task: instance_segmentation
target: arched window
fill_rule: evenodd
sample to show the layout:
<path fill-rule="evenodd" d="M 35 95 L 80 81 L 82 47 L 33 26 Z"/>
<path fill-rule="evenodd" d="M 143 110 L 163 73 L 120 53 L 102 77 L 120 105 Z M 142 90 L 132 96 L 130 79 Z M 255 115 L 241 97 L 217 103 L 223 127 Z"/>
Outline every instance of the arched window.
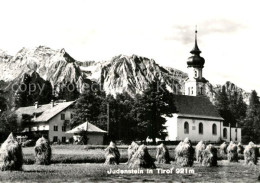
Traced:
<path fill-rule="evenodd" d="M 212 127 L 212 133 L 213 135 L 217 135 L 217 128 L 216 124 L 213 124 Z"/>
<path fill-rule="evenodd" d="M 197 77 L 197 71 L 195 71 L 195 77 Z"/>
<path fill-rule="evenodd" d="M 200 90 L 201 90 L 201 94 L 203 94 L 203 87 L 201 87 Z"/>
<path fill-rule="evenodd" d="M 184 124 L 184 133 L 187 134 L 189 133 L 189 123 L 186 121 Z"/>
<path fill-rule="evenodd" d="M 203 124 L 201 123 L 199 123 L 199 134 L 203 134 Z"/>
<path fill-rule="evenodd" d="M 225 127 L 223 130 L 223 138 L 225 138 L 226 140 L 227 136 L 227 129 Z"/>

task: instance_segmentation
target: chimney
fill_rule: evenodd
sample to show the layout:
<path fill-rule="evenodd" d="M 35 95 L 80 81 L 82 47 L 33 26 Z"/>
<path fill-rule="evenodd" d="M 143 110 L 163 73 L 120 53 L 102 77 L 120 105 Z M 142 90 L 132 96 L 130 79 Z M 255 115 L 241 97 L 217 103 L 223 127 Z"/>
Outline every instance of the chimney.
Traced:
<path fill-rule="evenodd" d="M 33 104 L 35 104 L 35 108 L 36 110 L 39 106 L 38 107 L 38 102 L 37 101 Z"/>
<path fill-rule="evenodd" d="M 51 106 L 53 109 L 54 105 L 54 100 L 51 100 Z"/>

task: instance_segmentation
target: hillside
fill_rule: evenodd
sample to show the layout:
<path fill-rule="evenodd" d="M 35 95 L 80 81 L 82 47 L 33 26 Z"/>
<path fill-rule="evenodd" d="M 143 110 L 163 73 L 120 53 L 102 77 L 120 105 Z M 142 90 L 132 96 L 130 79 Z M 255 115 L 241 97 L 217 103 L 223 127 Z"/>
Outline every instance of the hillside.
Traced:
<path fill-rule="evenodd" d="M 187 77 L 187 73 L 173 68 L 160 66 L 155 60 L 140 56 L 134 55 L 129 56 L 125 55 L 119 55 L 114 57 L 110 60 L 101 62 L 90 61 L 80 62 L 82 61 L 77 61 L 72 57 L 63 49 L 54 50 L 48 47 L 40 46 L 32 49 L 26 48 L 22 48 L 18 53 L 13 56 L 8 55 L 5 51 L 0 50 L 0 72 L 2 73 L 0 76 L 1 86 L 5 88 L 7 84 L 2 83 L 9 83 L 9 90 L 10 88 L 10 83 L 21 83 L 25 75 L 30 75 L 35 72 L 39 74 L 39 78 L 43 79 L 42 83 L 46 81 L 50 82 L 55 93 L 59 93 L 67 84 L 73 84 L 78 88 L 79 92 L 84 83 L 90 83 L 94 81 L 100 84 L 103 90 L 107 93 L 114 95 L 118 93 L 126 92 L 133 96 L 138 93 L 142 93 L 147 88 L 148 84 L 156 78 L 162 82 L 165 82 L 168 90 L 176 94 L 183 94 L 184 90 L 184 82 Z M 211 83 L 207 83 L 206 90 L 207 95 L 214 104 L 216 93 L 221 89 L 222 85 L 212 85 Z M 249 94 L 231 82 L 227 82 L 225 85 L 228 93 L 236 91 L 243 94 L 245 102 L 248 102 Z"/>
<path fill-rule="evenodd" d="M 4 52 L 0 52 L 0 73 L 1 71 L 0 80 L 8 82 L 15 80 L 19 81 L 25 74 L 29 74 L 34 71 L 38 73 L 41 78 L 50 82 L 57 92 L 61 90 L 62 86 L 68 83 L 76 84 L 79 88 L 84 82 L 88 82 L 88 81 L 78 66 L 75 61 L 64 49 L 56 50 L 43 46 L 41 46 L 31 49 L 23 48 L 14 56 L 9 56 Z"/>

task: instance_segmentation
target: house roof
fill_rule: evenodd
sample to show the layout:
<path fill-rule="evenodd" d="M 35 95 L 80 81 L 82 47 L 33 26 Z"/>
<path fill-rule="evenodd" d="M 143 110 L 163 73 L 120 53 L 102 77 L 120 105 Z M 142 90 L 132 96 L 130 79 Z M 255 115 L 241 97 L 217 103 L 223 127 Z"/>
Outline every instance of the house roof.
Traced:
<path fill-rule="evenodd" d="M 61 112 L 70 106 L 75 102 L 73 101 L 69 102 L 55 103 L 53 107 L 52 106 L 51 104 L 39 105 L 38 108 L 35 108 L 35 106 L 23 107 L 21 107 L 16 110 L 16 114 L 19 115 L 25 114 L 32 115 L 41 113 L 37 118 L 32 120 L 35 122 L 44 122 L 48 121 L 59 113 Z"/>
<path fill-rule="evenodd" d="M 178 116 L 182 117 L 201 118 L 207 119 L 224 120 L 220 115 L 218 112 L 218 110 L 216 108 L 210 101 L 207 97 L 199 96 L 178 95 L 177 95 L 174 96 L 174 101 L 178 115 Z"/>
<path fill-rule="evenodd" d="M 94 133 L 107 133 L 107 131 L 105 131 L 92 124 L 88 122 L 86 122 L 76 127 L 71 130 L 70 130 L 65 133 L 78 133 L 82 131 L 86 131 Z"/>

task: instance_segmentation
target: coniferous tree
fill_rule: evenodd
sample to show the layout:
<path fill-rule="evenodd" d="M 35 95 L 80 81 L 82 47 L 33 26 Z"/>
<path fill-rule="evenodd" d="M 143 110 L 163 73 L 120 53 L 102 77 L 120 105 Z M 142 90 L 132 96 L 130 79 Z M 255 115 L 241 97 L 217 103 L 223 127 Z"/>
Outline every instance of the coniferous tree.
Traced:
<path fill-rule="evenodd" d="M 4 111 L 0 112 L 0 142 L 3 142 L 6 137 L 12 132 L 16 132 L 20 130 L 18 125 L 17 122 L 17 115 L 10 111 Z"/>
<path fill-rule="evenodd" d="M 75 100 L 79 97 L 79 93 L 77 87 L 77 86 L 73 81 L 72 83 L 68 82 L 68 83 L 62 85 L 61 90 L 59 93 L 57 98 L 60 99 L 66 100 L 67 101 L 71 101 Z"/>
<path fill-rule="evenodd" d="M 90 90 L 86 90 L 80 95 L 75 104 L 73 115 L 73 117 L 70 123 L 71 126 L 73 127 L 82 123 L 86 121 L 86 120 L 91 123 L 96 124 L 99 120 L 99 116 L 101 112 L 101 104 L 105 97 L 105 93 L 104 92 L 99 90 L 100 89 L 88 89 Z"/>
<path fill-rule="evenodd" d="M 165 124 L 166 120 L 163 116 L 165 115 L 170 117 L 172 113 L 173 113 L 175 108 L 174 108 L 172 100 L 173 100 L 173 95 L 166 90 L 166 85 L 161 83 L 159 80 L 155 80 L 154 82 L 150 83 L 149 87 L 144 91 L 143 95 L 135 97 L 137 98 L 135 106 L 138 122 L 138 126 L 143 132 L 146 128 L 146 133 L 142 133 L 142 138 L 146 138 L 147 136 L 152 139 L 153 143 L 155 143 L 157 137 L 159 138 L 163 138 L 166 136 L 164 124 Z"/>
<path fill-rule="evenodd" d="M 248 143 L 250 141 L 254 141 L 252 142 L 259 143 L 260 141 L 260 105 L 259 98 L 255 90 L 254 89 L 251 93 L 249 101 L 249 105 L 246 113 L 246 117 L 244 121 L 243 122 L 242 134 L 243 138 L 242 138 L 244 143 Z"/>
<path fill-rule="evenodd" d="M 50 102 L 52 98 L 52 86 L 50 82 L 45 80 L 41 78 L 37 72 L 33 72 L 31 75 L 27 74 L 25 74 L 21 82 L 19 83 L 14 95 L 15 99 L 14 103 L 14 107 L 18 108 L 19 107 L 24 107 L 33 105 L 36 101 L 40 104 L 45 104 Z"/>
<path fill-rule="evenodd" d="M 224 120 L 224 125 L 227 126 L 230 124 L 230 125 L 234 125 L 236 122 L 232 113 L 230 109 L 230 100 L 227 93 L 226 92 L 226 87 L 224 86 L 223 85 L 221 91 L 218 92 L 217 97 L 216 107 L 218 108 L 220 114 Z"/>

